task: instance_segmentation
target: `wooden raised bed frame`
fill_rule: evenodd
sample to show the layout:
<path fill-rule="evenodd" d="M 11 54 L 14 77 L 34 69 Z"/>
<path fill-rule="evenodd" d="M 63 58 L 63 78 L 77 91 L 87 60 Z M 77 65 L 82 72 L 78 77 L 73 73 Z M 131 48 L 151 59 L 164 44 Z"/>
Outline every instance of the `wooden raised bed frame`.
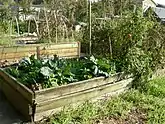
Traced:
<path fill-rule="evenodd" d="M 0 69 L 0 87 L 6 96 L 7 98 L 11 103 L 18 111 L 24 115 L 27 120 L 36 121 L 40 120 L 44 117 L 56 112 L 58 109 L 71 104 L 76 103 L 98 97 L 108 93 L 111 93 L 117 91 L 124 90 L 128 88 L 127 85 L 134 79 L 127 77 L 127 78 L 122 74 L 117 74 L 105 79 L 104 77 L 100 77 L 87 80 L 73 83 L 67 85 L 56 87 L 45 89 L 38 91 L 34 92 L 19 82 L 14 78 L 8 74 L 2 69 Z"/>
<path fill-rule="evenodd" d="M 25 57 L 28 57 L 34 54 L 37 55 L 38 59 L 40 57 L 51 57 L 53 55 L 57 55 L 61 57 L 73 58 L 74 57 L 80 57 L 80 49 L 81 45 L 80 42 L 71 42 L 69 43 L 50 44 L 34 44 L 20 45 L 8 47 L 0 47 L 0 68 L 3 63 L 8 62 L 13 63 L 11 62 L 16 62 L 21 59 Z"/>

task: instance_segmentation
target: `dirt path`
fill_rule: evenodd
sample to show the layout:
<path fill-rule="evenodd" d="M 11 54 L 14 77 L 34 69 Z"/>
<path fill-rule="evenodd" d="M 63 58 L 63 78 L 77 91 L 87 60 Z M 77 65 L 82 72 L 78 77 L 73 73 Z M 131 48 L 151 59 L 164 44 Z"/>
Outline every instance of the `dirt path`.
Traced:
<path fill-rule="evenodd" d="M 0 124 L 20 124 L 23 119 L 24 118 L 13 109 L 13 108 L 6 99 L 3 93 L 0 91 Z M 18 104 L 19 106 L 19 102 L 18 100 Z"/>

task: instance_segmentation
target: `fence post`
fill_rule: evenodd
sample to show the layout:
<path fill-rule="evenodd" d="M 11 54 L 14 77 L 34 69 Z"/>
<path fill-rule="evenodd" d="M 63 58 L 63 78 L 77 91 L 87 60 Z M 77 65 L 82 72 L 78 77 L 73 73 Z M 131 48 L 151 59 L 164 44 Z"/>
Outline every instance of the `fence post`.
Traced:
<path fill-rule="evenodd" d="M 78 42 L 78 56 L 80 59 L 81 55 L 81 42 Z"/>
<path fill-rule="evenodd" d="M 40 59 L 40 46 L 37 46 L 36 50 L 38 51 L 36 51 L 37 55 L 37 59 Z"/>

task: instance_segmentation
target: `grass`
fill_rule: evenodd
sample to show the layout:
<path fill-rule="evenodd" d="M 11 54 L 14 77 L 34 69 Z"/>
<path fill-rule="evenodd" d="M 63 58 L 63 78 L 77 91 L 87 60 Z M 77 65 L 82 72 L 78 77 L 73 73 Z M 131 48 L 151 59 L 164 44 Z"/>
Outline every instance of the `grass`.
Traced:
<path fill-rule="evenodd" d="M 142 92 L 138 90 L 132 89 L 126 93 L 121 95 L 117 97 L 112 98 L 108 100 L 103 101 L 99 101 L 95 103 L 93 103 L 87 102 L 73 109 L 65 109 L 61 112 L 55 115 L 43 122 L 39 122 L 39 123 L 50 124 L 134 124 L 138 123 L 143 124 L 165 124 L 165 77 L 163 78 L 158 78 L 149 82 L 146 87 L 146 89 L 142 91 Z"/>
<path fill-rule="evenodd" d="M 11 46 L 15 44 L 13 40 L 12 41 L 11 37 L 6 35 L 5 37 L 5 34 L 0 34 L 0 46 Z"/>

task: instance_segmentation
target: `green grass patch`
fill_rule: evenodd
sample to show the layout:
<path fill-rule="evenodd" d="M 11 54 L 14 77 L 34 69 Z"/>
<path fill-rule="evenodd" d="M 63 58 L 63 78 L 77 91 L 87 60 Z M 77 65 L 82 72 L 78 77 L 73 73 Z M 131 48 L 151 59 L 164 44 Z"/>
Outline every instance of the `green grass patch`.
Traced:
<path fill-rule="evenodd" d="M 148 94 L 159 97 L 165 98 L 165 78 L 163 77 L 159 77 L 161 78 L 158 78 L 155 80 L 150 81 L 147 85 L 146 90 L 147 94 Z"/>
<path fill-rule="evenodd" d="M 3 35 L 0 34 L 0 46 L 12 46 L 16 43 L 11 39 L 11 37 L 6 35 L 5 37 L 5 34 Z"/>
<path fill-rule="evenodd" d="M 165 86 L 165 77 L 163 78 L 158 78 L 149 82 L 146 87 L 146 88 L 147 89 L 142 92 L 138 90 L 132 89 L 126 93 L 121 95 L 117 97 L 112 98 L 108 100 L 104 100 L 93 103 L 87 102 L 75 108 L 65 109 L 64 110 L 45 121 L 39 123 L 56 124 L 97 124 L 101 123 L 106 124 L 111 122 L 119 124 L 128 123 L 132 124 L 136 123 L 147 124 L 165 124 Z"/>

